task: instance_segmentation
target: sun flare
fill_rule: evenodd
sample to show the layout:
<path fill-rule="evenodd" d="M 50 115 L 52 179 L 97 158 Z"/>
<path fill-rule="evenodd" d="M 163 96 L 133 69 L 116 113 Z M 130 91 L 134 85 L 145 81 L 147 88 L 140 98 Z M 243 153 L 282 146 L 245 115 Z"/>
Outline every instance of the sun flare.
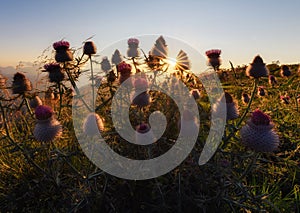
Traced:
<path fill-rule="evenodd" d="M 166 64 L 167 62 L 171 67 L 175 67 L 177 62 L 178 61 L 174 58 L 168 58 L 164 60 L 166 60 Z"/>

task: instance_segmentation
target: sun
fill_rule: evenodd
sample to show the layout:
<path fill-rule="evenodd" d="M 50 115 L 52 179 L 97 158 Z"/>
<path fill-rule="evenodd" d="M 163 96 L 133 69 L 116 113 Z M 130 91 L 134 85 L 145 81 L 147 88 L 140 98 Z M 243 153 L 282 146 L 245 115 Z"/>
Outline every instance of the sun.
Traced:
<path fill-rule="evenodd" d="M 171 67 L 175 67 L 177 63 L 177 60 L 175 58 L 171 58 L 169 57 L 165 59 L 166 63 L 168 63 Z"/>

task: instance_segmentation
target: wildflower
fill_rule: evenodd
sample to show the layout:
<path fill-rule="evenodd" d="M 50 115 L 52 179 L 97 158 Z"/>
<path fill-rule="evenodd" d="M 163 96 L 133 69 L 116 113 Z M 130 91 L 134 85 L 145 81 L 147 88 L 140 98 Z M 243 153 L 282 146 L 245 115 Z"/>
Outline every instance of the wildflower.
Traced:
<path fill-rule="evenodd" d="M 69 42 L 61 40 L 62 41 L 60 41 L 53 43 L 53 47 L 56 51 L 62 49 L 68 49 L 70 46 Z"/>
<path fill-rule="evenodd" d="M 132 99 L 132 103 L 140 108 L 141 108 L 150 104 L 151 102 L 151 97 L 147 91 L 146 91 L 144 92 L 143 92 L 139 94 L 136 93 L 138 92 L 134 92 L 131 98 Z"/>
<path fill-rule="evenodd" d="M 276 132 L 272 130 L 274 126 L 274 124 L 270 122 L 272 121 L 268 115 L 257 109 L 253 112 L 250 120 L 248 120 L 246 125 L 241 128 L 240 133 L 241 137 L 241 141 L 245 146 L 250 148 L 257 152 L 272 152 L 278 148 L 279 144 L 279 138 Z"/>
<path fill-rule="evenodd" d="M 195 100 L 200 99 L 201 96 L 199 90 L 198 89 L 194 89 L 190 91 L 190 93 L 193 97 Z"/>
<path fill-rule="evenodd" d="M 96 46 L 95 46 L 94 42 L 90 41 L 88 41 L 84 43 L 83 52 L 85 54 L 90 56 L 94 54 L 96 54 L 97 50 Z"/>
<path fill-rule="evenodd" d="M 29 79 L 27 79 L 25 75 L 21 73 L 18 72 L 14 75 L 12 85 L 13 94 L 23 94 L 28 91 L 31 91 L 32 89 L 32 84 Z"/>
<path fill-rule="evenodd" d="M 249 95 L 245 93 L 243 93 L 242 96 L 242 101 L 244 104 L 248 104 L 250 100 Z"/>
<path fill-rule="evenodd" d="M 150 142 L 154 142 L 153 139 L 154 139 L 154 135 L 151 128 L 150 128 L 149 124 L 145 123 L 141 123 L 140 125 L 136 126 L 136 130 L 135 139 L 137 144 L 146 145 Z M 147 136 L 146 134 L 147 132 Z"/>
<path fill-rule="evenodd" d="M 246 75 L 250 77 L 258 78 L 263 77 L 267 77 L 269 73 L 269 71 L 267 67 L 266 68 L 265 64 L 262 59 L 258 54 L 254 59 L 252 63 L 247 67 L 246 71 Z"/>
<path fill-rule="evenodd" d="M 130 77 L 131 73 L 131 69 L 132 69 L 131 65 L 126 63 L 127 62 L 122 61 L 124 62 L 119 63 L 117 67 L 118 67 L 118 71 L 120 74 L 120 78 L 119 80 L 121 84 Z"/>
<path fill-rule="evenodd" d="M 146 90 L 148 87 L 149 86 L 148 83 L 147 79 L 143 77 L 139 77 L 137 78 L 136 78 L 133 84 L 135 89 L 138 90 Z"/>
<path fill-rule="evenodd" d="M 70 46 L 69 42 L 65 41 L 58 41 L 53 44 L 53 48 L 56 50 L 55 59 L 58 62 L 63 62 L 72 61 L 73 59 L 73 54 L 69 48 Z"/>
<path fill-rule="evenodd" d="M 40 96 L 35 95 L 37 96 L 35 96 L 31 99 L 29 103 L 30 107 L 35 109 L 37 107 L 43 104 L 42 101 L 39 97 Z"/>
<path fill-rule="evenodd" d="M 112 56 L 111 60 L 113 64 L 117 65 L 116 66 L 123 61 L 123 58 L 119 50 L 117 48 Z"/>
<path fill-rule="evenodd" d="M 162 37 L 164 36 L 160 36 L 156 41 L 150 52 L 150 55 L 153 56 L 160 58 L 166 58 L 168 54 L 168 49 L 164 38 Z"/>
<path fill-rule="evenodd" d="M 289 104 L 290 102 L 290 96 L 286 96 L 288 95 L 284 96 L 280 96 L 281 102 L 285 104 Z"/>
<path fill-rule="evenodd" d="M 263 86 L 259 86 L 258 89 L 258 95 L 261 96 L 265 96 L 266 94 L 265 90 Z"/>
<path fill-rule="evenodd" d="M 50 64 L 45 64 L 44 67 L 45 71 L 48 72 L 49 72 L 49 77 L 48 75 L 50 82 L 53 82 L 60 83 L 64 78 L 65 77 L 64 74 L 61 69 L 60 65 L 57 63 L 48 63 Z"/>
<path fill-rule="evenodd" d="M 107 81 L 112 83 L 113 82 L 115 81 L 117 77 L 116 76 L 113 70 L 111 70 L 107 75 Z M 99 85 L 100 87 L 100 84 Z"/>
<path fill-rule="evenodd" d="M 43 142 L 48 142 L 52 141 L 56 138 L 61 136 L 62 132 L 62 127 L 59 121 L 58 122 L 54 116 L 54 113 L 51 107 L 45 105 L 41 105 L 37 107 L 36 106 L 35 113 L 36 119 L 36 123 L 33 134 L 36 139 L 37 140 Z"/>
<path fill-rule="evenodd" d="M 283 65 L 281 68 L 281 69 L 280 73 L 282 77 L 289 77 L 291 74 L 291 72 L 288 66 L 287 65 Z"/>
<path fill-rule="evenodd" d="M 111 65 L 107 57 L 103 57 L 102 61 L 100 62 L 101 66 L 101 69 L 106 73 L 112 69 Z"/>
<path fill-rule="evenodd" d="M 138 57 L 139 55 L 138 47 L 139 43 L 139 40 L 135 38 L 129 38 L 127 44 L 128 42 L 128 46 L 127 55 L 129 57 Z"/>
<path fill-rule="evenodd" d="M 276 84 L 277 84 L 277 80 L 276 80 L 275 76 L 271 75 L 269 77 L 269 84 L 273 86 Z"/>
<path fill-rule="evenodd" d="M 213 50 L 209 50 L 205 52 L 205 53 L 208 58 L 208 65 L 213 67 L 216 71 L 218 69 L 221 64 L 220 53 L 221 55 L 221 50 L 217 49 L 211 49 Z"/>
<path fill-rule="evenodd" d="M 232 97 L 229 93 L 225 92 L 225 96 L 227 112 L 227 120 L 232 120 L 238 118 L 239 114 L 238 106 L 236 102 L 234 102 Z"/>
<path fill-rule="evenodd" d="M 182 50 L 180 50 L 176 58 L 176 62 L 175 69 L 180 71 L 189 70 L 190 68 L 190 62 L 186 52 L 185 52 Z"/>
<path fill-rule="evenodd" d="M 199 126 L 195 119 L 195 117 L 191 111 L 187 109 L 184 109 L 182 114 L 181 117 L 180 121 L 178 123 L 178 129 L 180 129 L 181 135 L 184 137 L 188 137 L 194 134 L 194 133 L 199 131 Z"/>
<path fill-rule="evenodd" d="M 104 129 L 104 124 L 102 119 L 98 114 L 94 113 L 89 113 L 87 117 L 85 119 L 83 123 L 83 131 L 86 135 L 91 137 L 96 135 L 100 133 L 99 131 L 103 131 Z"/>

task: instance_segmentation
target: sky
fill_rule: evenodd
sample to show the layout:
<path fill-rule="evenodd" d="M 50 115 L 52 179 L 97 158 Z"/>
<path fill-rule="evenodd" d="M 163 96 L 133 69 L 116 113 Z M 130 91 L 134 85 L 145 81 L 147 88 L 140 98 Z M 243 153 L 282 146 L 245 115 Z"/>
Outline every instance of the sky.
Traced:
<path fill-rule="evenodd" d="M 207 49 L 222 49 L 222 67 L 229 67 L 229 59 L 236 65 L 249 64 L 257 54 L 261 55 L 266 63 L 279 60 L 283 64 L 300 63 L 300 0 L 283 1 L 271 0 L 216 0 L 212 1 L 192 0 L 151 0 L 147 1 L 137 0 L 118 1 L 114 0 L 103 1 L 99 0 L 35 0 L 18 1 L 14 0 L 2 0 L 0 10 L 0 67 L 11 66 L 16 66 L 19 61 L 31 62 L 35 61 L 45 48 L 49 47 L 55 42 L 62 39 L 69 41 L 72 47 L 80 47 L 83 41 L 92 36 L 99 51 L 118 41 L 141 35 L 165 35 L 185 42 L 203 55 Z"/>

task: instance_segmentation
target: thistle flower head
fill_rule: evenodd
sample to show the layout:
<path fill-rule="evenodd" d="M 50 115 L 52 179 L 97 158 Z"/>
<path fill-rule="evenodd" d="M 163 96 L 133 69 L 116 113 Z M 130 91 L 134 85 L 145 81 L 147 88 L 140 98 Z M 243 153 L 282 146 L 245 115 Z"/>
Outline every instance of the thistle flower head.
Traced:
<path fill-rule="evenodd" d="M 124 61 L 123 61 L 116 66 L 118 66 L 118 70 L 121 74 L 124 73 L 131 73 L 131 69 L 132 69 L 131 65 L 127 63 Z"/>
<path fill-rule="evenodd" d="M 266 95 L 265 90 L 263 86 L 259 86 L 258 89 L 258 95 L 261 96 L 265 96 Z"/>
<path fill-rule="evenodd" d="M 149 131 L 150 131 L 150 126 L 146 123 L 142 123 L 140 124 L 136 127 L 136 131 L 140 133 L 145 133 Z"/>
<path fill-rule="evenodd" d="M 53 48 L 56 50 L 60 50 L 58 49 L 63 48 L 67 49 L 71 46 L 70 45 L 68 41 L 64 41 L 63 40 L 53 43 Z"/>
<path fill-rule="evenodd" d="M 136 89 L 140 90 L 147 89 L 149 85 L 148 86 L 148 82 L 147 79 L 142 77 L 137 77 L 139 78 L 136 78 L 133 84 L 135 88 Z"/>
<path fill-rule="evenodd" d="M 117 48 L 112 56 L 111 60 L 113 64 L 117 65 L 123 61 L 123 58 L 119 50 Z"/>
<path fill-rule="evenodd" d="M 90 56 L 91 55 L 96 54 L 97 50 L 97 48 L 95 44 L 93 43 L 95 42 L 89 41 L 88 41 L 84 43 L 83 49 L 83 53 Z"/>
<path fill-rule="evenodd" d="M 223 93 L 225 94 L 225 97 L 226 103 L 232 103 L 233 101 L 233 97 L 227 92 Z"/>
<path fill-rule="evenodd" d="M 29 79 L 27 79 L 25 75 L 21 73 L 17 72 L 18 73 L 14 74 L 12 85 L 13 94 L 23 94 L 27 91 L 31 91 L 32 89 L 32 85 Z"/>
<path fill-rule="evenodd" d="M 50 64 L 45 64 L 44 67 L 46 72 L 49 72 L 49 77 L 48 75 L 50 82 L 54 82 L 58 83 L 62 81 L 64 78 L 64 74 L 61 69 L 60 64 L 56 63 L 48 63 Z"/>
<path fill-rule="evenodd" d="M 269 75 L 269 84 L 272 85 L 273 85 L 277 84 L 277 80 L 276 80 L 275 76 L 271 75 Z"/>
<path fill-rule="evenodd" d="M 62 134 L 62 126 L 59 121 L 52 117 L 48 118 L 50 119 L 42 120 L 37 120 L 36 123 L 33 133 L 35 139 L 41 142 L 50 142 L 54 140 L 56 138 L 61 136 Z"/>
<path fill-rule="evenodd" d="M 218 58 L 220 56 L 221 52 L 221 50 L 219 49 L 212 49 L 205 52 L 205 53 L 208 58 Z"/>
<path fill-rule="evenodd" d="M 269 75 L 269 71 L 265 65 L 262 58 L 258 55 L 253 59 L 253 62 L 247 67 L 246 71 L 246 75 L 250 77 L 258 78 L 263 77 L 267 77 Z"/>
<path fill-rule="evenodd" d="M 129 46 L 136 46 L 136 48 L 139 44 L 139 40 L 136 38 L 129 38 L 127 42 Z"/>
<path fill-rule="evenodd" d="M 246 125 L 241 128 L 240 132 L 241 138 L 241 142 L 246 146 L 258 152 L 272 152 L 278 148 L 279 144 L 279 137 L 273 129 L 271 129 L 275 126 L 271 123 L 271 121 L 270 117 L 261 111 L 257 109 L 252 114 L 251 118 L 247 123 Z"/>
<path fill-rule="evenodd" d="M 83 125 L 83 130 L 86 135 L 90 136 L 94 136 L 104 129 L 104 124 L 102 119 L 98 114 L 94 113 L 89 113 L 85 119 Z"/>
<path fill-rule="evenodd" d="M 150 104 L 151 102 L 151 96 L 147 93 L 149 92 L 143 92 L 137 95 L 135 94 L 137 93 L 133 93 L 132 97 L 131 100 L 132 98 L 132 103 L 137 106 L 141 108 L 146 106 Z"/>
<path fill-rule="evenodd" d="M 265 125 L 265 126 L 270 124 L 271 120 L 270 116 L 269 116 L 258 109 L 257 109 L 253 112 L 252 113 L 251 118 L 251 122 L 256 125 Z"/>
<path fill-rule="evenodd" d="M 107 57 L 103 57 L 101 63 L 100 61 L 101 67 L 101 69 L 106 72 L 110 71 L 112 68 L 110 63 Z"/>
<path fill-rule="evenodd" d="M 200 99 L 201 95 L 198 89 L 194 89 L 190 91 L 190 93 L 194 98 L 195 100 Z"/>
<path fill-rule="evenodd" d="M 61 69 L 60 64 L 53 62 L 54 63 L 49 63 L 44 65 L 45 72 L 46 71 L 51 72 L 56 71 Z"/>
<path fill-rule="evenodd" d="M 50 107 L 46 105 L 41 105 L 36 107 L 35 112 L 36 119 L 41 120 L 46 120 L 52 117 L 54 113 L 51 107 Z"/>
<path fill-rule="evenodd" d="M 165 39 L 164 40 L 163 36 L 160 36 L 156 41 L 150 52 L 150 55 L 162 58 L 166 58 L 168 54 L 168 50 Z"/>
<path fill-rule="evenodd" d="M 282 77 L 289 77 L 291 74 L 291 72 L 288 66 L 287 65 L 283 65 L 281 68 L 281 72 L 280 72 Z"/>
<path fill-rule="evenodd" d="M 40 100 L 39 96 L 33 96 L 35 97 L 31 99 L 29 103 L 29 104 L 31 108 L 35 108 L 43 104 L 41 98 Z"/>
<path fill-rule="evenodd" d="M 242 95 L 242 99 L 243 103 L 247 104 L 248 102 L 249 104 L 250 99 L 248 94 L 247 93 L 243 93 Z"/>

